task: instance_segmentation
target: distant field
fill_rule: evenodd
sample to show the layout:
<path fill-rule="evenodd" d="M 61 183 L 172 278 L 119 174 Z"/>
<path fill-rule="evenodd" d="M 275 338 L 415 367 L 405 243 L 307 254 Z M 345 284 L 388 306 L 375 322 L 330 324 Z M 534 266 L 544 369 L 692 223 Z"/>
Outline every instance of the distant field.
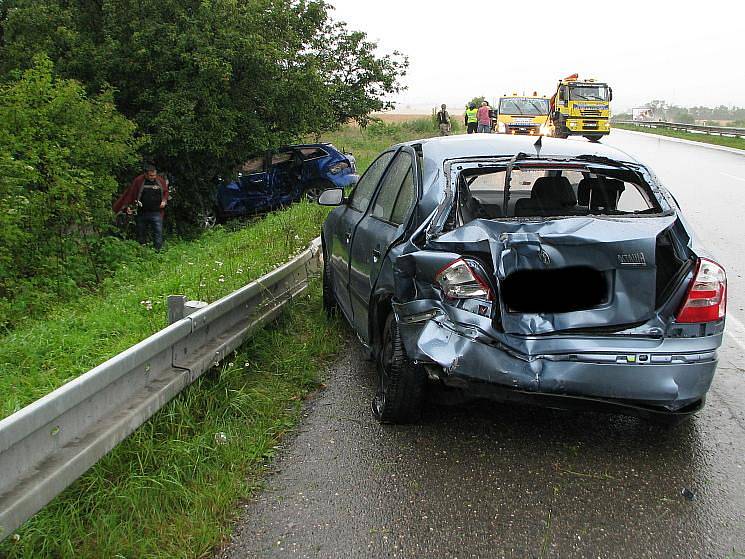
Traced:
<path fill-rule="evenodd" d="M 415 120 L 420 119 L 426 117 L 430 115 L 430 113 L 409 114 L 393 113 L 375 113 L 371 116 L 373 116 L 380 119 L 384 122 L 389 123 L 398 123 L 402 122 Z"/>

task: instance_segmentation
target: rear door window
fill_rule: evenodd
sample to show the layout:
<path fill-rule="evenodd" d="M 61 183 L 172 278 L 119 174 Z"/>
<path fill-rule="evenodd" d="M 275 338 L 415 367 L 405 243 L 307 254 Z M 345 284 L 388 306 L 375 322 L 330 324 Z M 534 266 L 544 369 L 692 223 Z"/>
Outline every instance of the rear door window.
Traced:
<path fill-rule="evenodd" d="M 394 151 L 384 153 L 375 160 L 368 168 L 356 185 L 350 199 L 349 206 L 358 211 L 362 212 L 366 211 L 375 190 L 385 170 L 393 157 Z"/>
<path fill-rule="evenodd" d="M 408 153 L 400 152 L 390 166 L 388 171 L 382 182 L 372 210 L 371 215 L 388 222 L 400 225 L 413 200 L 412 159 Z"/>

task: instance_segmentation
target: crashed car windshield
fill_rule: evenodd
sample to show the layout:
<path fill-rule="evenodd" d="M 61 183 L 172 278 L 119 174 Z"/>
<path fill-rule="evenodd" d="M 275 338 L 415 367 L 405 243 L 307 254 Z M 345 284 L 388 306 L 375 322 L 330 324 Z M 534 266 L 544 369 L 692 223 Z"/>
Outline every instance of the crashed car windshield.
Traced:
<path fill-rule="evenodd" d="M 726 280 L 724 271 L 696 241 L 672 196 L 644 165 L 608 147 L 547 138 L 534 144 L 528 137 L 482 138 L 450 137 L 397 146 L 381 155 L 359 182 L 369 203 L 361 208 L 356 192 L 331 214 L 324 225 L 324 300 L 328 309 L 339 308 L 378 361 L 380 381 L 373 408 L 380 421 L 403 422 L 416 418 L 426 382 L 434 382 L 482 397 L 539 400 L 557 408 L 581 403 L 633 414 L 683 418 L 700 409 L 715 371 L 726 311 Z M 403 196 L 408 200 L 417 190 L 416 199 L 396 220 L 383 219 Z"/>

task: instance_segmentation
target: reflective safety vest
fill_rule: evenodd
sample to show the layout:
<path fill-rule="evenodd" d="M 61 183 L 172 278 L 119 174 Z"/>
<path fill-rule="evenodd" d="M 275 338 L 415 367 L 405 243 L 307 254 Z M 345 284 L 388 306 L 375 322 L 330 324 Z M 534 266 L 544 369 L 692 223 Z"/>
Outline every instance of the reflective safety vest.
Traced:
<path fill-rule="evenodd" d="M 468 109 L 466 110 L 467 122 L 470 123 L 476 123 L 477 121 L 477 109 Z"/>

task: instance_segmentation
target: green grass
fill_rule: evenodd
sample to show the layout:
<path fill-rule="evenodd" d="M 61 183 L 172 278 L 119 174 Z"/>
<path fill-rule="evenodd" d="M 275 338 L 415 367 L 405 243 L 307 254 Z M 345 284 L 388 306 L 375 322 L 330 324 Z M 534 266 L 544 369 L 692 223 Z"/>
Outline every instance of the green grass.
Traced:
<path fill-rule="evenodd" d="M 161 253 L 148 252 L 140 259 L 123 267 L 113 276 L 104 280 L 97 292 L 51 310 L 41 319 L 28 321 L 0 338 L 0 418 L 8 415 L 162 328 L 166 325 L 166 299 L 169 294 L 183 294 L 189 298 L 211 302 L 233 291 L 267 272 L 307 247 L 310 241 L 317 236 L 327 210 L 317 205 L 300 203 L 231 232 L 218 228 L 189 243 L 180 243 Z"/>
<path fill-rule="evenodd" d="M 415 120 L 396 123 L 373 123 L 364 129 L 356 126 L 348 126 L 323 136 L 322 141 L 333 143 L 337 148 L 353 153 L 357 162 L 358 172 L 362 173 L 377 155 L 392 144 L 435 136 L 438 132 L 433 120 L 425 116 Z M 458 122 L 454 120 L 454 128 L 453 133 L 458 133 Z"/>
<path fill-rule="evenodd" d="M 10 558 L 71 557 L 202 557 L 227 536 L 237 512 L 236 501 L 260 487 L 261 475 L 281 439 L 298 421 L 303 398 L 318 386 L 325 365 L 343 343 L 338 323 L 327 320 L 321 308 L 319 283 L 315 281 L 307 296 L 294 303 L 277 324 L 258 333 L 222 366 L 208 373 L 180 395 L 19 530 L 18 537 L 0 544 L 0 555 Z"/>
<path fill-rule="evenodd" d="M 319 284 L 313 281 L 307 296 L 297 299 L 278 322 L 260 331 L 221 366 L 205 374 L 21 528 L 15 536 L 0 544 L 0 557 L 16 558 L 61 557 L 203 557 L 227 537 L 237 512 L 236 502 L 260 488 L 262 476 L 282 437 L 298 423 L 303 397 L 320 386 L 325 365 L 338 353 L 344 341 L 340 322 L 327 320 L 322 310 Z M 0 418 L 8 415 L 162 328 L 166 323 L 166 296 L 181 293 L 192 299 L 212 301 L 239 288 L 305 249 L 317 234 L 328 209 L 303 203 L 254 221 L 242 228 L 239 223 L 209 231 L 196 241 L 175 243 L 161 253 L 139 251 L 140 257 L 103 281 L 96 292 L 47 310 L 43 319 L 28 319 L 0 338 Z M 436 134 L 430 120 L 343 129 L 323 139 L 354 151 L 361 173 L 378 153 L 391 144 Z"/>
<path fill-rule="evenodd" d="M 706 143 L 720 145 L 745 150 L 745 139 L 714 135 L 692 133 L 684 131 L 674 130 L 662 128 L 652 128 L 626 124 L 612 123 L 612 127 L 628 130 L 678 138 Z"/>

